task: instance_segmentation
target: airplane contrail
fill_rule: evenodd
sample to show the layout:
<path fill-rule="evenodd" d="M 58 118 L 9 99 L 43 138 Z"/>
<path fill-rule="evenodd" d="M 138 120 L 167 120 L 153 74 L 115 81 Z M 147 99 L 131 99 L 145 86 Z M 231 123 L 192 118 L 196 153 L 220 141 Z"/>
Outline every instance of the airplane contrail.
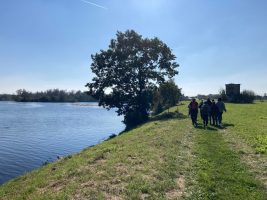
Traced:
<path fill-rule="evenodd" d="M 97 7 L 100 8 L 107 10 L 108 8 L 100 5 L 92 2 L 91 1 L 83 0 L 79 0 L 83 2 Z"/>

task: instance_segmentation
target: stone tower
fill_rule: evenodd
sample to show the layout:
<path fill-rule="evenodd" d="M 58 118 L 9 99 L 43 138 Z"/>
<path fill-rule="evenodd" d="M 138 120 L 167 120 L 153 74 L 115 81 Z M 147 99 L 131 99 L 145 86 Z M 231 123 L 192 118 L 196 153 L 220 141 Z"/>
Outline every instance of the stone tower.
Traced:
<path fill-rule="evenodd" d="M 230 83 L 231 84 L 226 84 L 226 95 L 229 101 L 232 101 L 236 99 L 240 94 L 240 84 L 236 84 Z"/>

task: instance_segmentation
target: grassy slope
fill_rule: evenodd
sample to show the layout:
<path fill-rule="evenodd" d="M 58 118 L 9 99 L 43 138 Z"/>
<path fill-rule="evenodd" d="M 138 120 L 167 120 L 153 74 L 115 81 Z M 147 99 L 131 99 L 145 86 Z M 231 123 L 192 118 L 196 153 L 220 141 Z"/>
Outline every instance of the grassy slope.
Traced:
<path fill-rule="evenodd" d="M 92 148 L 86 149 L 80 153 L 63 159 L 9 182 L 0 187 L 0 199 L 122 199 L 176 199 L 180 198 L 191 199 L 266 199 L 266 190 L 263 185 L 264 179 L 259 180 L 254 177 L 254 173 L 259 174 L 264 172 L 267 159 L 265 154 L 257 154 L 257 156 L 265 165 L 257 168 L 252 165 L 245 164 L 242 159 L 243 153 L 232 145 L 238 142 L 251 148 L 254 154 L 258 152 L 267 153 L 263 150 L 266 141 L 260 142 L 258 138 L 266 137 L 267 127 L 266 128 L 267 103 L 258 103 L 253 105 L 237 105 L 231 104 L 227 105 L 229 112 L 225 115 L 226 129 L 211 128 L 205 130 L 200 127 L 196 129 L 192 127 L 189 119 L 184 117 L 152 121 L 111 140 L 103 143 Z M 180 106 L 180 111 L 186 114 L 186 106 Z M 242 113 L 247 113 L 240 119 L 236 118 Z M 255 122 L 254 117 L 259 117 L 259 120 Z M 255 126 L 250 125 L 253 121 Z"/>

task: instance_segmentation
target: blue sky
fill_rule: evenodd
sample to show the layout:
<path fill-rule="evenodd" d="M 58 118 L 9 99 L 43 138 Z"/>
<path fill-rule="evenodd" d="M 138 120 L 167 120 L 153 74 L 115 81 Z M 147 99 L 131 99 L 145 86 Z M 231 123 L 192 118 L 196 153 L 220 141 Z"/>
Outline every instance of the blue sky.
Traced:
<path fill-rule="evenodd" d="M 81 90 L 87 90 L 84 86 L 93 76 L 90 70 L 90 55 L 108 47 L 110 39 L 114 38 L 117 31 L 124 31 L 128 29 L 133 29 L 145 37 L 152 37 L 157 36 L 169 46 L 177 57 L 177 61 L 180 65 L 179 74 L 175 79 L 176 83 L 182 88 L 185 95 L 190 95 L 215 93 L 227 83 L 241 83 L 241 89 L 248 89 L 253 90 L 258 94 L 267 93 L 267 1 L 263 0 L 147 0 L 91 0 L 87 4 L 86 0 L 0 0 L 0 93 L 12 93 L 21 87 L 31 91 L 43 90 L 53 88 Z"/>

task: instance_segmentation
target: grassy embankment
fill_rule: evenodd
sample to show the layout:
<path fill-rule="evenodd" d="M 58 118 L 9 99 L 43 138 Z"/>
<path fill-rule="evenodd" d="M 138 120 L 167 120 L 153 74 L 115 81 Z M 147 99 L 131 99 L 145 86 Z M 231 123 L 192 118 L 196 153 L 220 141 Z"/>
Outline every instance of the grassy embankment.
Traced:
<path fill-rule="evenodd" d="M 91 148 L 85 150 L 75 155 L 64 158 L 7 183 L 0 187 L 0 199 L 6 200 L 15 199 L 228 199 L 267 199 L 266 193 L 267 183 L 267 144 L 266 140 L 267 134 L 267 103 L 258 102 L 250 105 L 227 104 L 228 111 L 224 116 L 225 127 L 222 129 L 217 127 L 201 128 L 193 128 L 190 121 L 186 116 L 187 112 L 186 105 L 179 106 L 180 117 L 167 118 L 161 117 L 132 130 L 113 139 Z M 173 108 L 172 113 L 178 108 Z"/>

